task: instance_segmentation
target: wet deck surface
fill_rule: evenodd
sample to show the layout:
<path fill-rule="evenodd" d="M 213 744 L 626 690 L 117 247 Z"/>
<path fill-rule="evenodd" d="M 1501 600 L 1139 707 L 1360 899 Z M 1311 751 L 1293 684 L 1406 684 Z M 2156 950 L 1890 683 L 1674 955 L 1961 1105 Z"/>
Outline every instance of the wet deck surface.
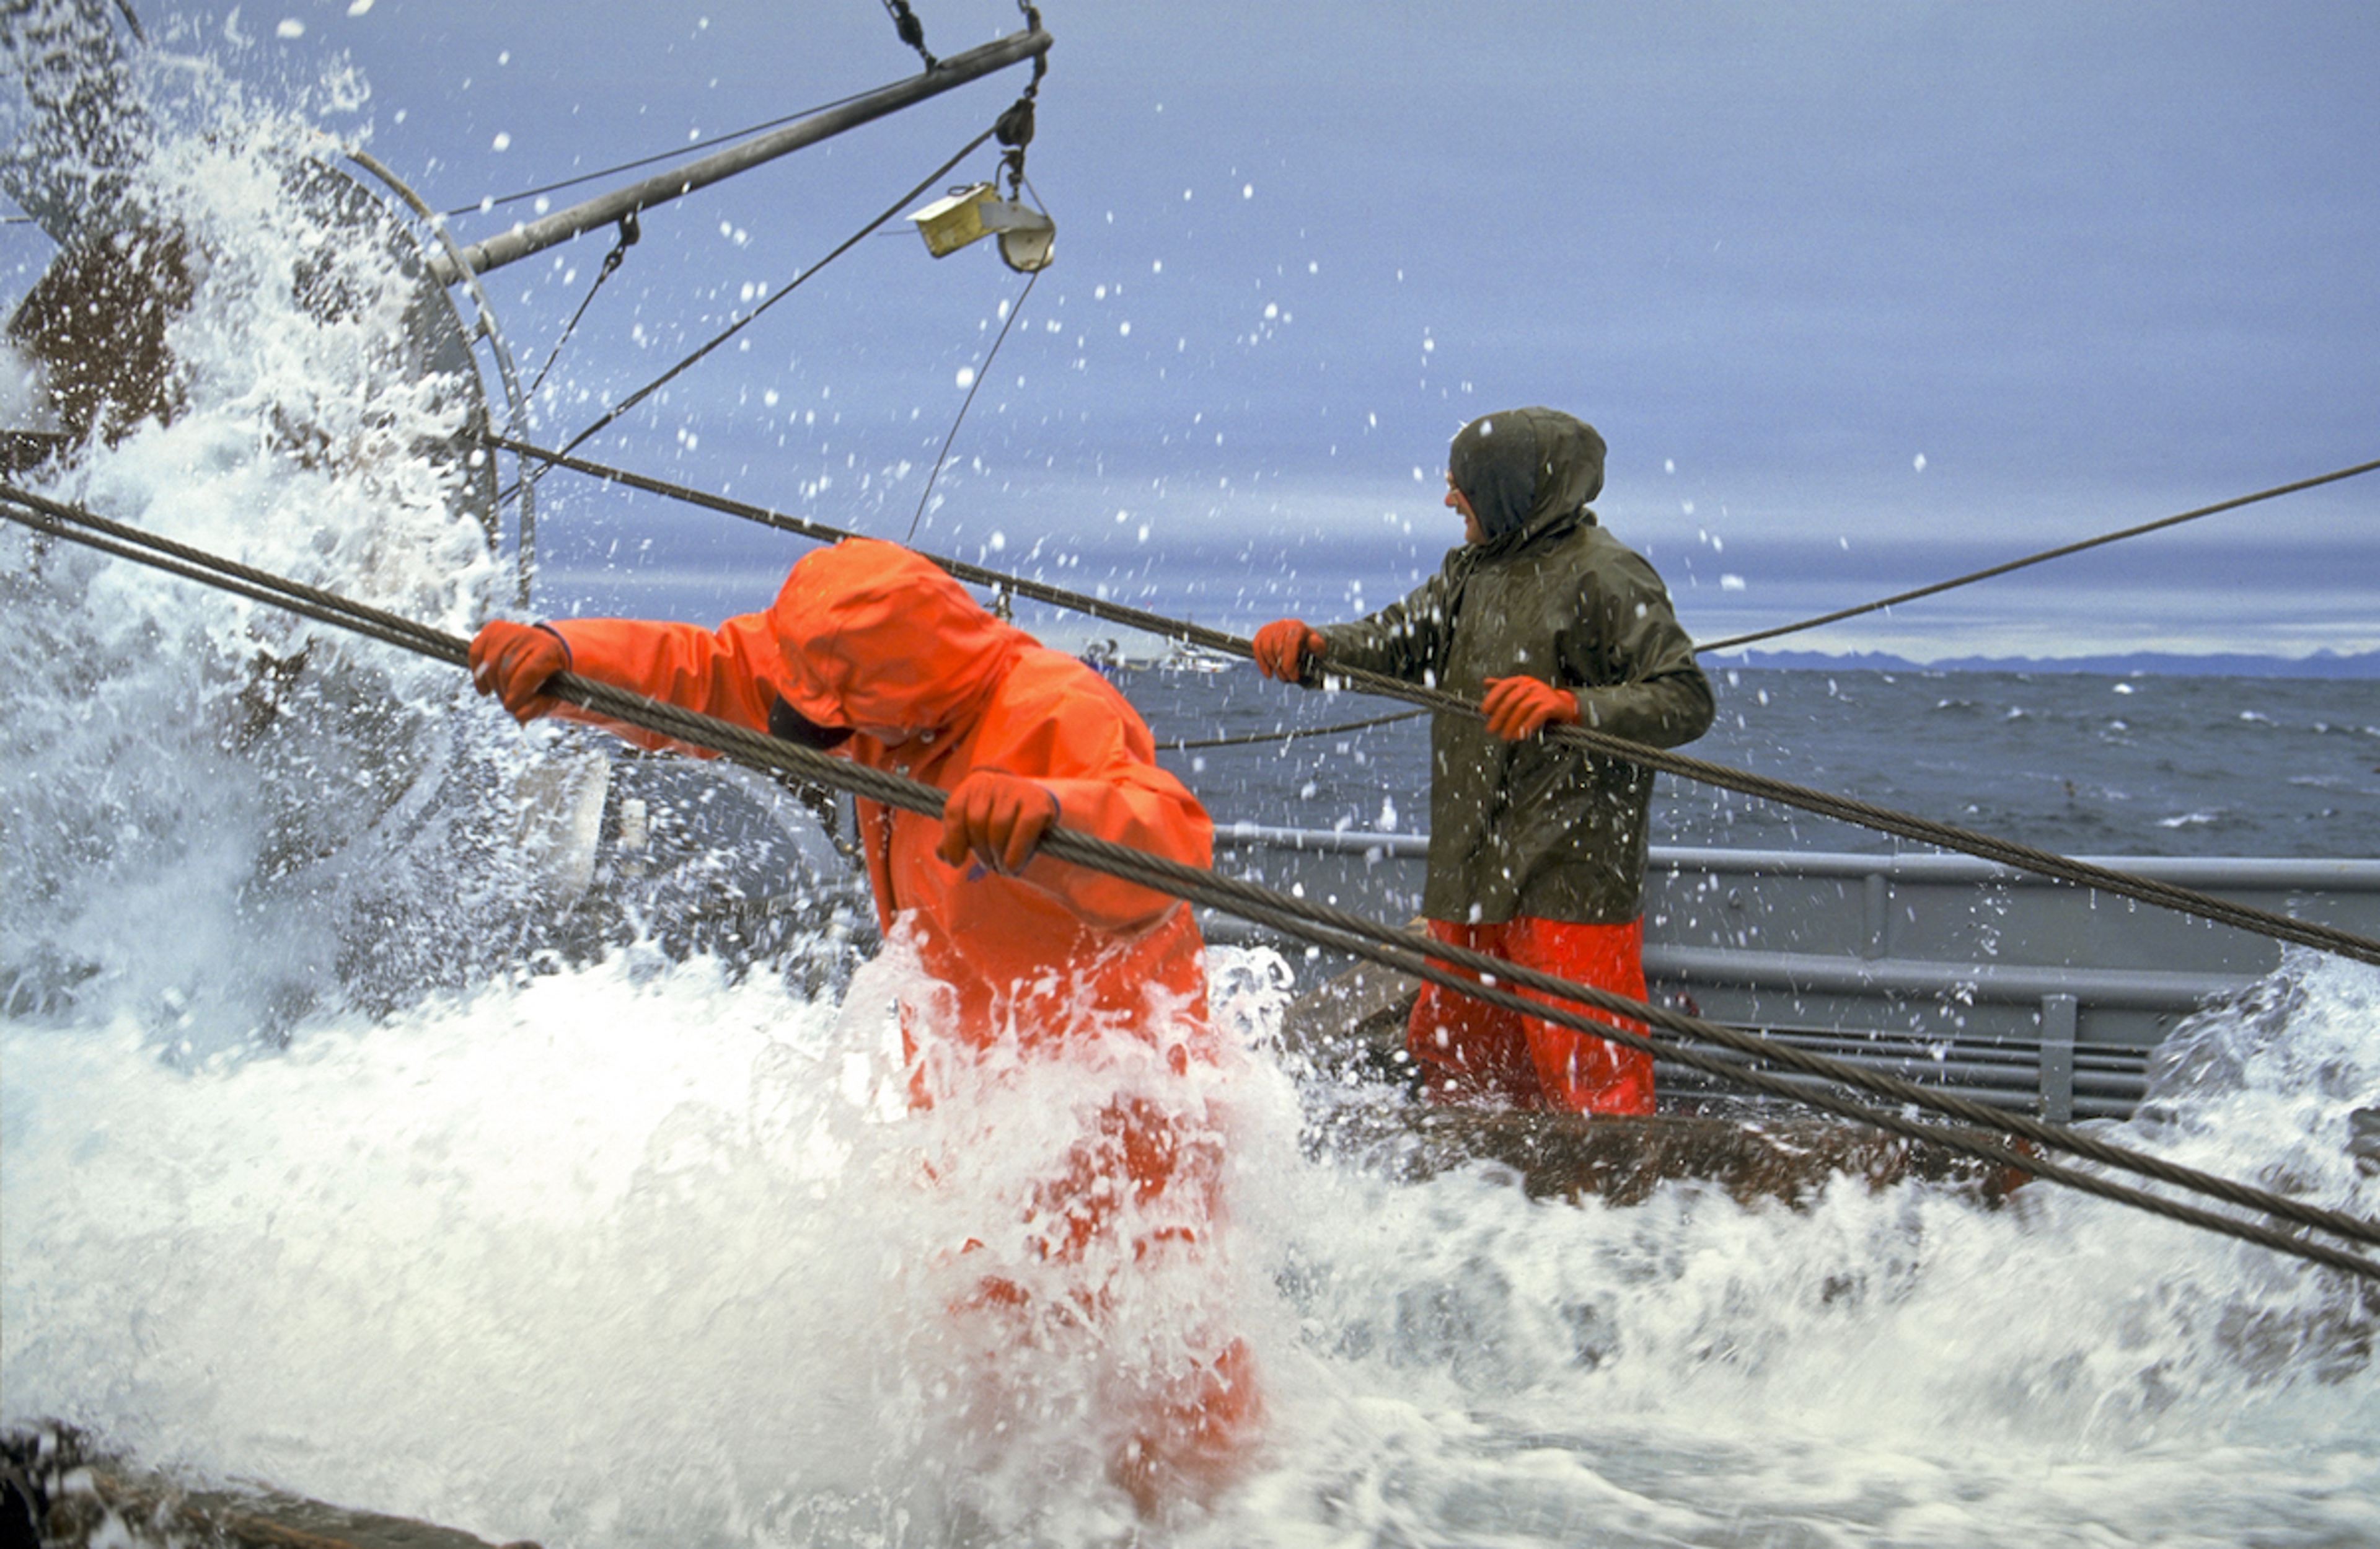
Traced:
<path fill-rule="evenodd" d="M 1729 1113 L 1684 1113 L 1623 1117 L 1472 1109 L 1406 1103 L 1387 1105 L 1348 1105 L 1320 1118 L 1309 1132 L 1316 1144 L 1349 1160 L 1379 1167 L 1400 1181 L 1415 1182 L 1481 1162 L 1510 1168 L 1530 1197 L 1578 1201 L 1592 1197 L 1618 1206 L 1640 1202 L 1664 1182 L 1702 1182 L 1745 1204 L 1767 1199 L 1800 1207 L 1838 1181 L 1855 1181 L 1874 1189 L 1909 1181 L 1933 1182 L 1984 1204 L 1998 1204 L 2019 1179 L 2005 1169 L 1940 1147 L 1824 1118 Z"/>
<path fill-rule="evenodd" d="M 1576 1201 L 1593 1197 L 1621 1206 L 1640 1201 L 1664 1181 L 1701 1181 L 1744 1203 L 1766 1199 L 1802 1206 L 1837 1179 L 1855 1179 L 1873 1189 L 1912 1180 L 1937 1183 L 1986 1204 L 1997 1204 L 2022 1177 L 1960 1153 L 1770 1102 L 1694 1097 L 1643 1118 L 1484 1110 L 1397 1100 L 1395 1083 L 1411 1068 L 1401 1050 L 1416 982 L 1406 975 L 1364 964 L 1297 998 L 1284 1013 L 1284 1048 L 1317 1067 L 1385 1083 L 1365 1097 L 1315 1115 L 1307 1136 L 1313 1148 L 1383 1169 L 1402 1181 L 1416 1181 L 1481 1161 L 1512 1168 L 1531 1197 Z"/>
<path fill-rule="evenodd" d="M 96 1451 L 71 1427 L 51 1424 L 0 1435 L 0 1465 L 5 1467 L 5 1503 L 0 1503 L 0 1544 L 80 1549 L 90 1545 L 207 1545 L 213 1549 L 538 1549 L 526 1542 L 499 1546 L 465 1532 L 413 1519 L 358 1511 L 275 1492 L 189 1491 Z"/>

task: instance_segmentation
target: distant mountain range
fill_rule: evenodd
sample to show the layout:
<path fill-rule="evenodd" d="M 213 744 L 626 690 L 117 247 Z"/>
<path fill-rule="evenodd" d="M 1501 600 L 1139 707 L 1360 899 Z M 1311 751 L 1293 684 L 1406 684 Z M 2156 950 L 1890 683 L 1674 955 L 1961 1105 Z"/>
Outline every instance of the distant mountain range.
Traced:
<path fill-rule="evenodd" d="M 1884 653 L 1830 653 L 1748 650 L 1718 658 L 1729 664 L 1758 668 L 1934 672 L 1973 671 L 2214 677 L 2271 677 L 2332 678 L 2380 678 L 2380 651 L 2341 654 L 2326 650 L 2294 658 L 2239 653 L 2190 654 L 2145 653 L 2046 658 L 1969 656 L 1919 663 Z"/>

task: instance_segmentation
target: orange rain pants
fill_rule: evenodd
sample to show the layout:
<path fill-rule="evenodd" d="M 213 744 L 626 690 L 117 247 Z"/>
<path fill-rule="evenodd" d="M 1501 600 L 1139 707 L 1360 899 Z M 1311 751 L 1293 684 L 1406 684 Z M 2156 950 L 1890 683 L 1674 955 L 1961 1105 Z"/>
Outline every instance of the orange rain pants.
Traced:
<path fill-rule="evenodd" d="M 1409 1021 L 1408 1051 L 1424 1067 L 1426 1094 L 1438 1102 L 1502 1102 L 1516 1107 L 1617 1115 L 1651 1114 L 1655 1100 L 1651 1055 L 1424 982 Z M 1621 924 L 1571 922 L 1524 916 L 1500 923 L 1471 925 L 1431 920 L 1427 922 L 1434 939 L 1641 1001 L 1646 997 L 1641 961 L 1642 918 Z M 1642 1025 L 1567 1002 L 1586 1016 L 1641 1032 Z M 1531 998 L 1553 1004 L 1548 997 L 1522 991 Z"/>

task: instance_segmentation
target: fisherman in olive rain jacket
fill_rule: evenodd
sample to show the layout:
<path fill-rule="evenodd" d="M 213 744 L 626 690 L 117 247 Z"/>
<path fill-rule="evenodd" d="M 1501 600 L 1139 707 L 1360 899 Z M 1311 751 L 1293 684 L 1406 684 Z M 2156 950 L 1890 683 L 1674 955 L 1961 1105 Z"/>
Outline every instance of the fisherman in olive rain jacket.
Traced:
<path fill-rule="evenodd" d="M 1319 629 L 1285 618 L 1257 631 L 1255 657 L 1266 675 L 1311 686 L 1329 665 L 1370 670 L 1479 700 L 1486 720 L 1445 713 L 1433 717 L 1431 822 L 1424 909 L 1433 936 L 1642 1000 L 1641 905 L 1653 771 L 1542 737 L 1547 725 L 1575 724 L 1660 749 L 1697 738 L 1714 719 L 1714 697 L 1659 578 L 1646 561 L 1610 535 L 1586 506 L 1602 489 L 1605 442 L 1589 424 L 1539 406 L 1486 415 L 1463 428 L 1450 448 L 1445 505 L 1465 517 L 1465 542 L 1410 596 L 1366 618 Z M 1432 1097 L 1576 1111 L 1646 1114 L 1654 1103 L 1650 1055 L 1424 983 L 1407 1031 Z"/>

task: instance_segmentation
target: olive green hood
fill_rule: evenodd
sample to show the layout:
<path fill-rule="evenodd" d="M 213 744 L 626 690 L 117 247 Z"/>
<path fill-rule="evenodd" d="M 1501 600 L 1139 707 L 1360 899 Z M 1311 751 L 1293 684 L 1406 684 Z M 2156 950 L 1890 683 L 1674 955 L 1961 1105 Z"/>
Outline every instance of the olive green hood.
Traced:
<path fill-rule="evenodd" d="M 1576 514 L 1599 494 L 1604 481 L 1605 442 L 1593 427 L 1567 413 L 1539 406 L 1500 411 L 1472 421 L 1458 433 L 1450 447 L 1448 471 L 1453 486 L 1466 496 L 1489 544 L 1558 515 Z"/>

